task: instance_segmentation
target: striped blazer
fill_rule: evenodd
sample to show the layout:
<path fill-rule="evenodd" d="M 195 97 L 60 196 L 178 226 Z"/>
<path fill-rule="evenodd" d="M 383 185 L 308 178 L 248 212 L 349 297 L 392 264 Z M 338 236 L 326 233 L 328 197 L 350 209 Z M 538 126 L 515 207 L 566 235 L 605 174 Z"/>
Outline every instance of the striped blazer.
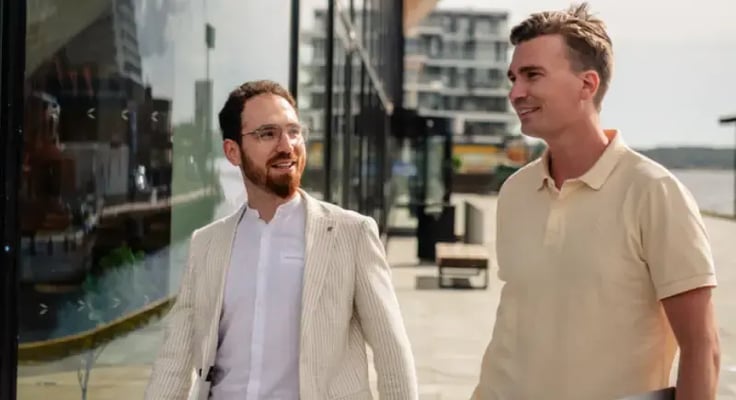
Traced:
<path fill-rule="evenodd" d="M 301 191 L 306 209 L 306 235 L 299 364 L 300 400 L 373 400 L 370 388 L 366 344 L 370 346 L 373 353 L 380 400 L 414 400 L 418 398 L 417 378 L 412 351 L 392 284 L 390 271 L 375 220 L 315 199 Z M 177 298 L 170 313 L 163 344 L 155 362 L 145 394 L 146 400 L 204 400 L 209 398 L 210 384 L 207 373 L 214 365 L 218 342 L 218 329 L 222 306 L 226 273 L 238 221 L 245 209 L 244 205 L 239 211 L 194 232 L 191 239 L 188 262 Z"/>

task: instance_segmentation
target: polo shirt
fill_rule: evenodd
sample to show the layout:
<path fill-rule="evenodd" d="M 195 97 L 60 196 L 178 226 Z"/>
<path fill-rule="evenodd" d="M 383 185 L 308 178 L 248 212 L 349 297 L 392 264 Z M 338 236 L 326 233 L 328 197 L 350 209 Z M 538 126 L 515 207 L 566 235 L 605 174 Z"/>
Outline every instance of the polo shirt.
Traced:
<path fill-rule="evenodd" d="M 484 356 L 480 383 L 476 391 L 476 399 L 614 399 L 668 386 L 677 344 L 660 300 L 696 288 L 717 285 L 707 232 L 692 194 L 665 168 L 628 147 L 618 131 L 605 131 L 610 140 L 604 152 L 591 169 L 579 178 L 566 181 L 558 191 L 548 170 L 548 153 L 518 171 L 505 182 L 499 194 L 497 213 L 497 252 L 500 278 L 504 283 L 491 342 Z"/>

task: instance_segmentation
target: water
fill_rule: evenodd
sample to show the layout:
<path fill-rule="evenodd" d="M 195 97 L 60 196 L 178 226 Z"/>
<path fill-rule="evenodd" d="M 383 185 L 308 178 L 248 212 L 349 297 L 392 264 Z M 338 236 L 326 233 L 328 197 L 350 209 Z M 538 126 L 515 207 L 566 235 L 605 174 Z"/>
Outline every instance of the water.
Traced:
<path fill-rule="evenodd" d="M 734 208 L 734 171 L 730 170 L 671 170 L 674 175 L 691 191 L 702 211 L 707 211 L 729 215 L 736 215 Z"/>

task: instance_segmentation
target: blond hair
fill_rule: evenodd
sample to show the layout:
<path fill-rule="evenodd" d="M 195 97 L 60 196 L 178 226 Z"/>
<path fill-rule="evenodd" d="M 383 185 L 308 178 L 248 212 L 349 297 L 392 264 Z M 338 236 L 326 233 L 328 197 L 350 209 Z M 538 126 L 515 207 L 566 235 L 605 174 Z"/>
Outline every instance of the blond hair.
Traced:
<path fill-rule="evenodd" d="M 510 42 L 515 46 L 523 42 L 545 35 L 562 35 L 569 50 L 569 59 L 573 68 L 577 71 L 595 70 L 600 78 L 600 85 L 594 99 L 595 106 L 600 110 L 601 103 L 609 86 L 613 70 L 613 55 L 612 42 L 606 31 L 606 27 L 603 21 L 593 16 L 590 11 L 587 3 L 573 5 L 564 11 L 547 11 L 533 14 L 513 28 L 510 35 Z"/>

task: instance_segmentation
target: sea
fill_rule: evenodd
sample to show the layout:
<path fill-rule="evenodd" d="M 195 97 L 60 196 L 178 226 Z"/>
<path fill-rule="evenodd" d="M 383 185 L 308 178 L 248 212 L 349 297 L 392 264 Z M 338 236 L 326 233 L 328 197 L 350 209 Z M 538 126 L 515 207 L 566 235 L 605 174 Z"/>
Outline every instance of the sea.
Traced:
<path fill-rule="evenodd" d="M 735 187 L 736 177 L 734 177 L 735 170 L 717 170 L 685 169 L 681 170 L 675 169 L 670 170 L 689 190 L 693 195 L 701 210 L 719 214 L 734 216 L 736 212 L 734 208 L 735 201 L 734 198 L 736 191 Z"/>
<path fill-rule="evenodd" d="M 669 169 L 673 174 L 686 186 L 693 195 L 701 210 L 722 215 L 736 216 L 736 212 L 734 209 L 736 189 L 735 188 L 736 178 L 733 170 L 701 169 Z M 245 199 L 240 173 L 223 158 L 218 160 L 217 165 L 222 173 L 221 180 L 227 201 L 218 210 L 218 217 L 226 215 L 234 210 Z"/>

